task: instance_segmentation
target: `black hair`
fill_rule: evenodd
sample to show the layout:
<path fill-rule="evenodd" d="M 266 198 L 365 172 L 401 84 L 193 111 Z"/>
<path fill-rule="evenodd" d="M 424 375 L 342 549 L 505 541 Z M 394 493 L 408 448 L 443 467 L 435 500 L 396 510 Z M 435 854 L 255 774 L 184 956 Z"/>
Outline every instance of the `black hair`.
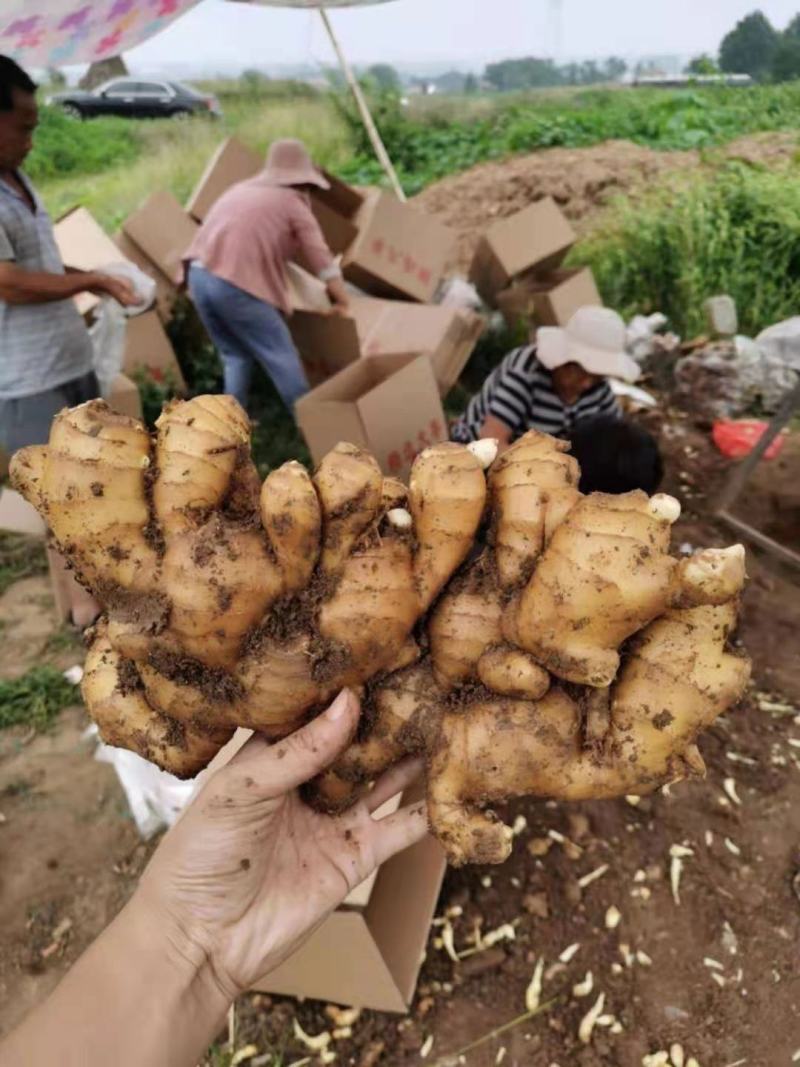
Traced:
<path fill-rule="evenodd" d="M 640 489 L 651 495 L 659 488 L 664 475 L 664 466 L 658 445 L 653 435 L 642 427 L 628 420 L 605 416 L 582 419 L 575 425 L 569 437 L 573 453 L 581 468 L 580 490 L 584 493 L 597 492 L 618 494 Z"/>
<path fill-rule="evenodd" d="M 7 56 L 0 55 L 0 112 L 7 112 L 14 109 L 13 89 L 26 93 L 33 94 L 37 91 L 37 85 L 30 77 L 14 60 Z"/>

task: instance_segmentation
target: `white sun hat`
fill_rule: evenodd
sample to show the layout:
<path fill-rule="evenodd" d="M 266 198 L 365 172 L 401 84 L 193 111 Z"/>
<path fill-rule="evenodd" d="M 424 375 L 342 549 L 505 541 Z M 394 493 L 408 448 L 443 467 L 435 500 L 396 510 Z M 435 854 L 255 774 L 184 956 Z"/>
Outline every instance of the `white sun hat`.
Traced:
<path fill-rule="evenodd" d="M 623 319 L 612 309 L 600 307 L 586 306 L 575 312 L 565 328 L 543 327 L 537 331 L 537 355 L 542 365 L 551 371 L 570 362 L 579 363 L 588 373 L 634 382 L 640 377 L 640 370 L 637 364 L 626 352 L 626 328 Z"/>

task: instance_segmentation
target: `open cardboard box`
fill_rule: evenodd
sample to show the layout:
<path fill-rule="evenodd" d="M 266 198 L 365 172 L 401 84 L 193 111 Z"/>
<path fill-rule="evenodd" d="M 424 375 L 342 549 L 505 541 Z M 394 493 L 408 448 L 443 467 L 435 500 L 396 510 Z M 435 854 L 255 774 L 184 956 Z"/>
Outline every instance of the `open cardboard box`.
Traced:
<path fill-rule="evenodd" d="M 441 396 L 445 396 L 456 383 L 484 328 L 483 318 L 469 310 L 438 305 L 415 304 L 393 301 L 363 299 L 353 301 L 353 310 L 361 342 L 361 357 L 393 355 L 411 351 L 429 355 Z"/>
<path fill-rule="evenodd" d="M 179 392 L 186 392 L 186 384 L 169 338 L 156 311 L 150 311 L 126 320 L 125 347 L 122 370 L 127 375 L 131 375 L 140 368 L 146 368 L 158 382 L 171 382 Z"/>
<path fill-rule="evenodd" d="M 62 261 L 68 269 L 84 271 L 95 271 L 128 258 L 120 248 L 105 232 L 100 225 L 86 208 L 78 207 L 69 211 L 58 219 L 54 226 L 54 235 Z M 97 308 L 102 298 L 86 291 L 75 297 L 75 302 L 82 315 L 87 316 Z"/>
<path fill-rule="evenodd" d="M 522 320 L 527 322 L 534 318 L 539 326 L 566 326 L 573 314 L 580 308 L 586 306 L 602 306 L 603 303 L 590 268 L 562 269 L 544 274 L 521 278 L 497 296 L 497 305 L 509 326 L 514 327 Z"/>
<path fill-rule="evenodd" d="M 366 196 L 354 219 L 359 233 L 343 256 L 342 267 L 345 278 L 372 295 L 417 301 L 426 303 L 431 301 L 440 283 L 454 243 L 454 234 L 435 219 L 384 191 L 375 189 Z"/>
<path fill-rule="evenodd" d="M 182 261 L 199 227 L 197 222 L 191 218 L 172 194 L 164 189 L 151 194 L 140 207 L 125 220 L 122 226 L 124 232 L 172 284 L 177 284 L 183 272 Z"/>
<path fill-rule="evenodd" d="M 400 478 L 407 478 L 415 456 L 431 444 L 447 439 L 447 425 L 430 359 L 427 355 L 399 354 L 357 360 L 297 401 L 295 412 L 315 464 L 340 441 L 346 441 L 370 450 L 384 472 Z"/>
<path fill-rule="evenodd" d="M 509 286 L 512 280 L 533 270 L 544 271 L 557 268 L 576 241 L 576 234 L 554 200 L 549 196 L 530 205 L 524 210 L 497 222 L 481 237 L 475 252 L 470 271 L 470 279 L 488 304 L 494 306 L 498 294 Z"/>
<path fill-rule="evenodd" d="M 456 382 L 483 329 L 483 319 L 470 311 L 458 308 L 377 299 L 363 296 L 352 298 L 350 315 L 330 315 L 330 304 L 324 284 L 293 263 L 288 272 L 290 293 L 294 310 L 289 326 L 313 387 L 357 360 L 369 356 L 398 355 L 413 352 L 430 356 L 440 393 L 444 396 Z"/>
<path fill-rule="evenodd" d="M 364 194 L 324 170 L 324 176 L 330 184 L 330 190 L 314 189 L 311 195 L 311 206 L 328 245 L 332 252 L 337 255 L 344 253 L 350 246 L 358 235 L 358 228 L 356 217 L 365 199 Z"/>
<path fill-rule="evenodd" d="M 263 168 L 263 162 L 260 156 L 235 137 L 229 137 L 216 150 L 190 196 L 186 206 L 187 211 L 197 222 L 202 222 L 218 198 L 233 185 L 255 176 Z"/>
<path fill-rule="evenodd" d="M 433 838 L 428 838 L 385 863 L 381 869 L 354 890 L 292 957 L 253 985 L 256 990 L 388 1012 L 406 1013 L 411 1003 L 446 866 L 443 850 Z M 239 729 L 229 743 L 220 751 L 204 775 L 224 766 L 252 734 L 249 730 Z M 374 813 L 377 818 L 385 817 L 400 806 L 421 799 L 421 786 L 415 786 Z"/>

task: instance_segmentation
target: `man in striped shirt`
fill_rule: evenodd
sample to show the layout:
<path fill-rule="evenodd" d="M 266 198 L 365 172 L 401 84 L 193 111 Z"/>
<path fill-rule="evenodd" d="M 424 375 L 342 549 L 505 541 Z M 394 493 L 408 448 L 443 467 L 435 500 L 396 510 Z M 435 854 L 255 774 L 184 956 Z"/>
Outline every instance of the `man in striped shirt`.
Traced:
<path fill-rule="evenodd" d="M 632 381 L 638 377 L 638 366 L 625 352 L 625 326 L 621 318 L 608 308 L 585 307 L 575 313 L 566 328 L 543 328 L 538 331 L 537 343 L 511 351 L 489 376 L 480 392 L 471 399 L 463 416 L 451 429 L 452 440 L 466 443 L 484 437 L 498 438 L 502 449 L 531 428 L 562 438 L 568 437 L 579 421 L 599 416 L 620 416 L 620 410 L 607 378 L 614 377 Z"/>

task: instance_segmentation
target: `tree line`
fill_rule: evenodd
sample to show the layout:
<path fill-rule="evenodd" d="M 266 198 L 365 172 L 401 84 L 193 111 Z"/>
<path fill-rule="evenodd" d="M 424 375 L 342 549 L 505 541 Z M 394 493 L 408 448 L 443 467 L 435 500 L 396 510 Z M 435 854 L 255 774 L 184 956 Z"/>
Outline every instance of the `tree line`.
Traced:
<path fill-rule="evenodd" d="M 756 80 L 783 82 L 800 77 L 800 14 L 796 15 L 784 30 L 777 29 L 762 11 L 756 10 L 739 21 L 724 38 L 717 57 L 706 54 L 696 57 L 687 68 L 687 73 L 706 74 L 718 72 L 748 74 Z"/>

